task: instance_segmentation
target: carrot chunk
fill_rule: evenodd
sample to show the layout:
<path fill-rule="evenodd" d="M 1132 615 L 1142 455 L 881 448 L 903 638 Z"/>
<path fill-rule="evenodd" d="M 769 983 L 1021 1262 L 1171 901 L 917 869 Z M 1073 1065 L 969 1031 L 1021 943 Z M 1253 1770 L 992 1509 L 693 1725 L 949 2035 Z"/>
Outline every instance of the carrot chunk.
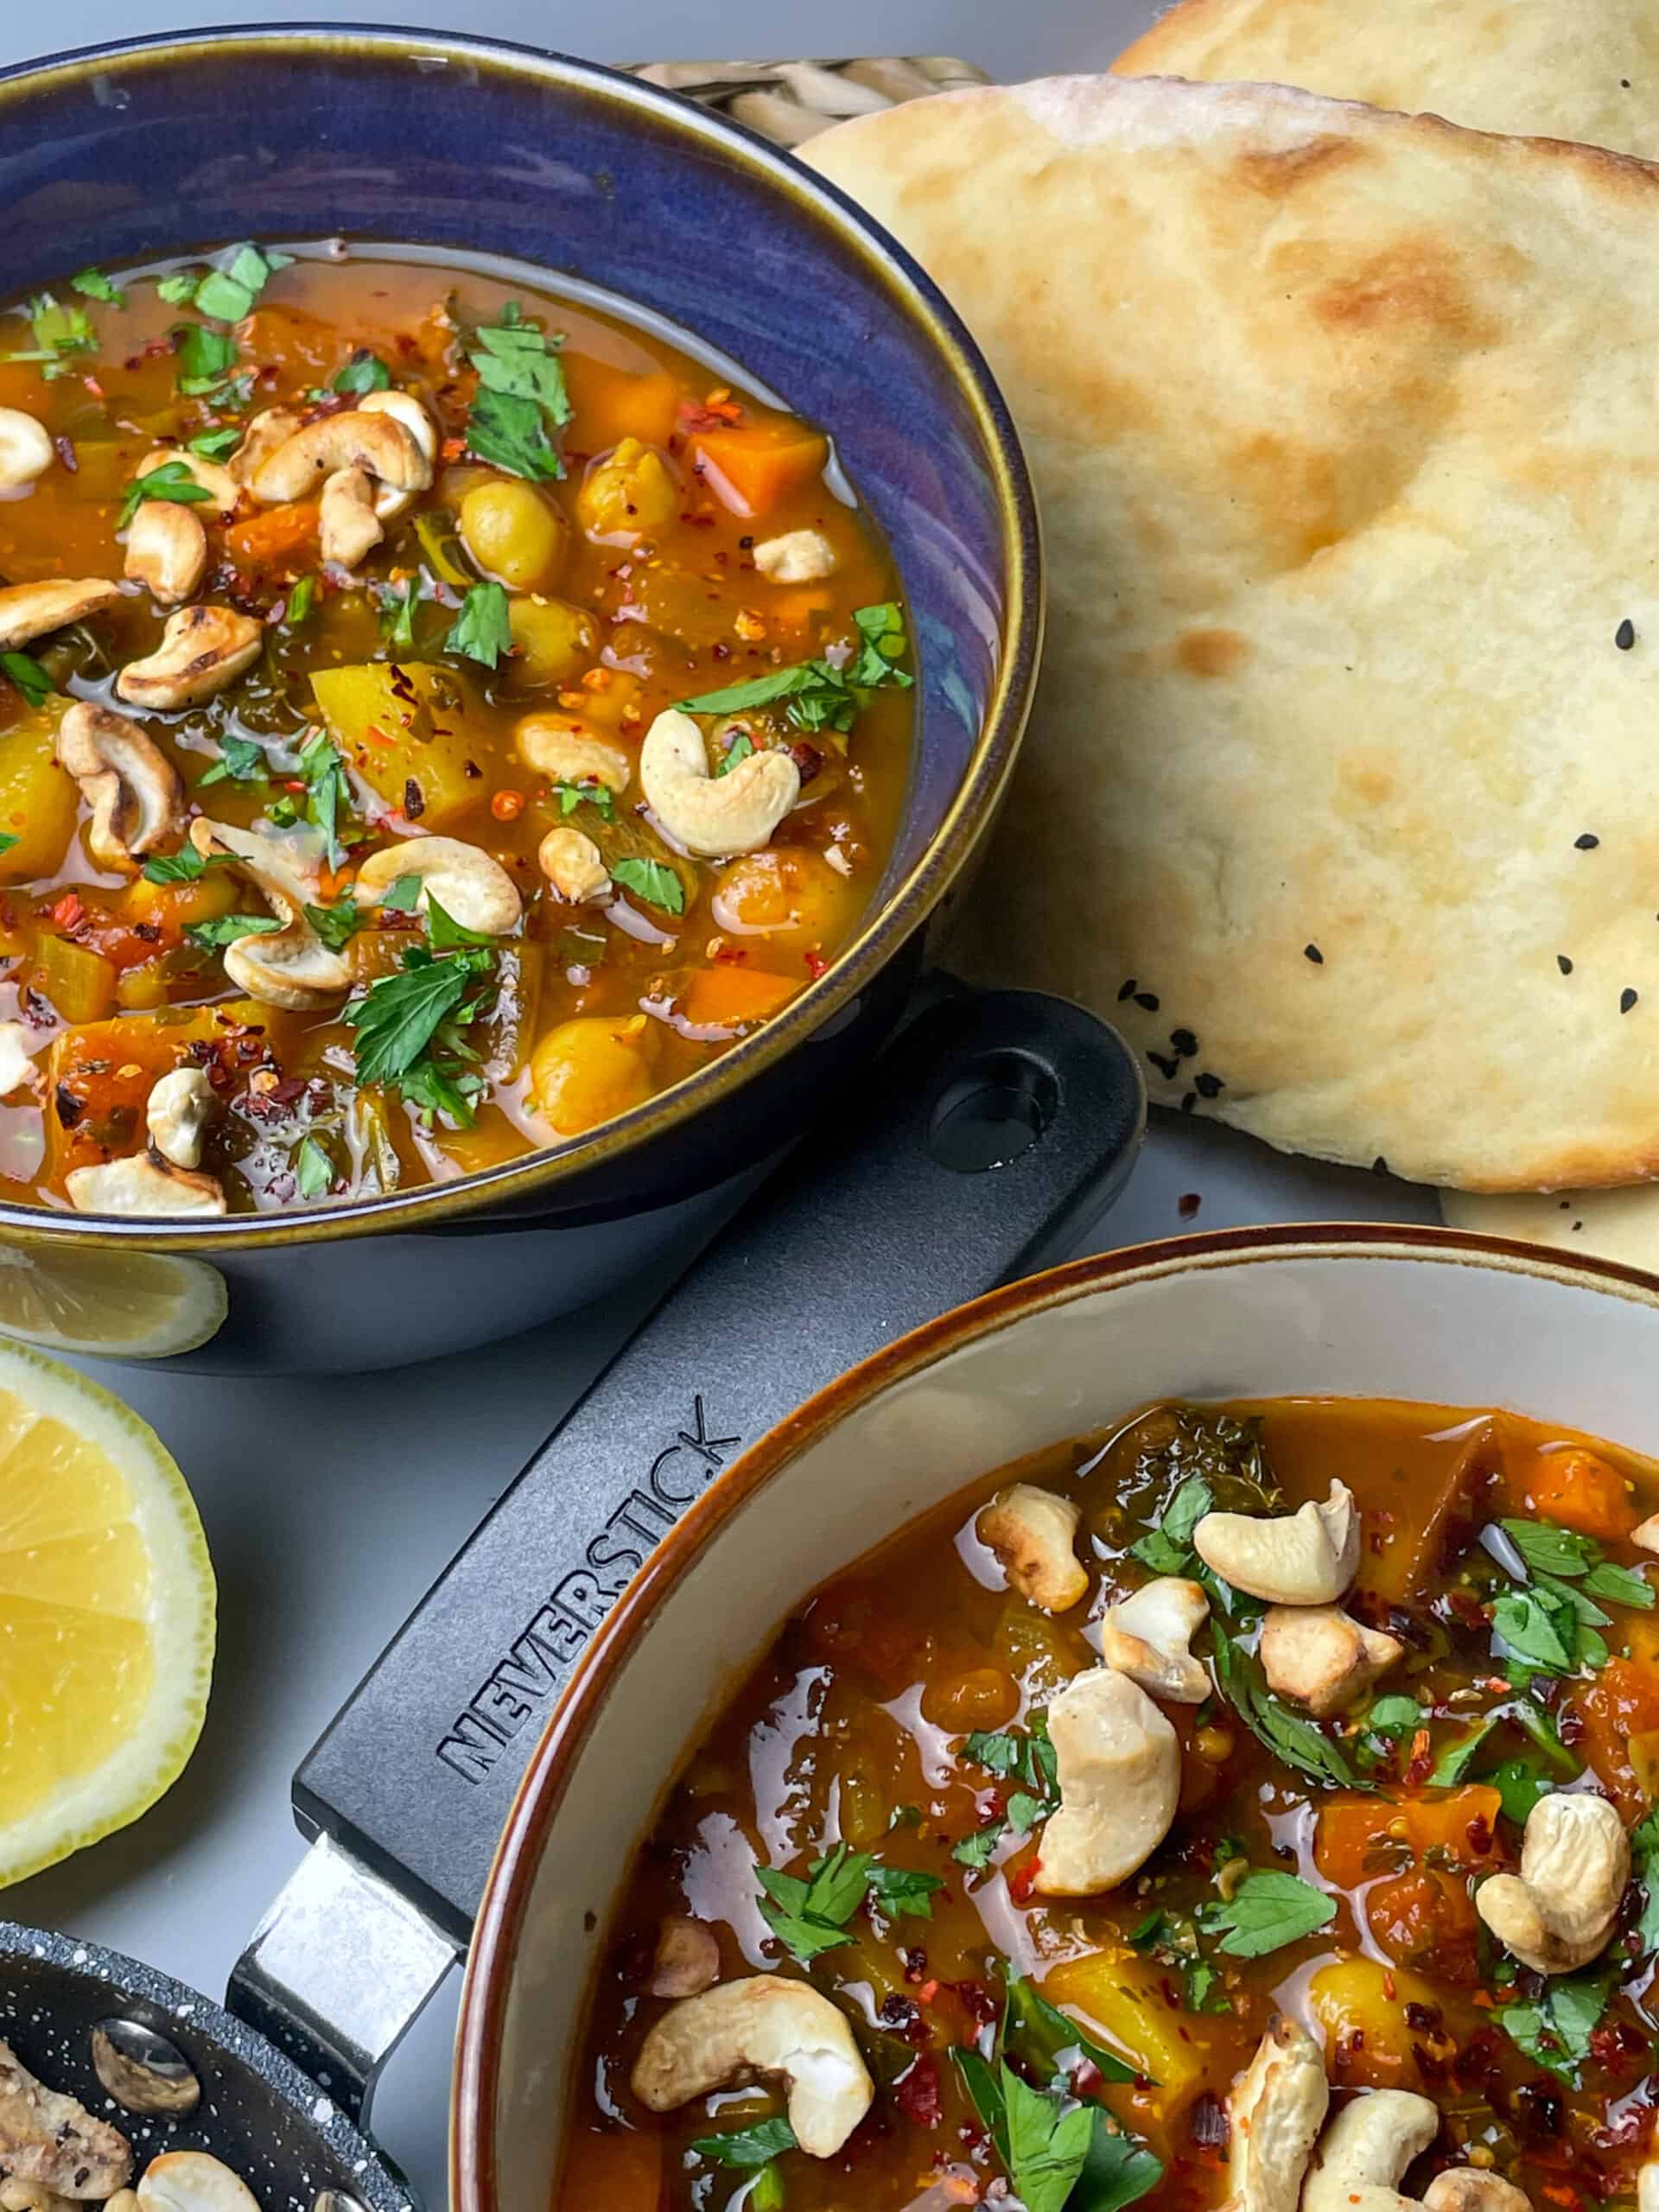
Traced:
<path fill-rule="evenodd" d="M 726 965 L 712 969 L 699 970 L 690 980 L 682 1007 L 687 1020 L 699 1027 L 728 1027 L 763 1020 L 783 1006 L 800 990 L 802 983 L 792 978 L 738 965 Z"/>
<path fill-rule="evenodd" d="M 690 441 L 693 458 L 710 487 L 730 510 L 744 516 L 762 516 L 818 475 L 826 462 L 828 448 L 823 436 L 793 420 L 747 422 L 742 425 L 714 427 L 696 431 Z"/>
<path fill-rule="evenodd" d="M 313 562 L 318 556 L 319 505 L 315 500 L 276 506 L 232 526 L 226 533 L 226 547 L 238 567 L 256 569 L 278 569 Z"/>
<path fill-rule="evenodd" d="M 1589 1451 L 1574 1449 L 1539 1453 L 1523 1477 L 1526 1509 L 1534 1515 L 1602 1541 L 1618 1541 L 1629 1535 L 1641 1516 L 1625 1478 L 1612 1466 Z"/>

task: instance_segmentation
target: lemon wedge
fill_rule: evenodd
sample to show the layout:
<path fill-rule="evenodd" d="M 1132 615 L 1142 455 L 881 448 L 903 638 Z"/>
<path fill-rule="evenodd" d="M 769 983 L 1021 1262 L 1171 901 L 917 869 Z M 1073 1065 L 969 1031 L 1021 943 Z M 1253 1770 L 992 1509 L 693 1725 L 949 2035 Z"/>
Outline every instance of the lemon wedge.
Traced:
<path fill-rule="evenodd" d="M 215 1584 L 199 1516 L 179 1471 L 154 1433 L 114 1396 L 78 1374 L 23 1347 L 0 1344 L 0 1887 L 24 1878 L 136 1819 L 176 1780 L 200 1735 L 214 1645 Z"/>
<path fill-rule="evenodd" d="M 222 1275 L 205 1262 L 160 1254 L 67 1249 L 40 1251 L 0 1243 L 0 1333 L 48 1350 L 136 1360 L 158 1358 L 195 1349 L 215 1335 L 226 1318 L 228 1300 Z"/>

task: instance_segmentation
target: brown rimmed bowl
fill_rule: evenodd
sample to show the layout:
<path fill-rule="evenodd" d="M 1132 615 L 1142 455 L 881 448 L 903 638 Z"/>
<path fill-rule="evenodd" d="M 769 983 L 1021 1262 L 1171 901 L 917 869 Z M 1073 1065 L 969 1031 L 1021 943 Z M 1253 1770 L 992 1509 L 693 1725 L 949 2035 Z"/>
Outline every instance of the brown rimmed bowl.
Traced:
<path fill-rule="evenodd" d="M 894 1027 L 925 957 L 928 929 L 988 829 L 1012 766 L 1034 682 L 1041 623 L 1039 538 L 1030 486 L 1009 416 L 971 340 L 918 267 L 838 192 L 744 130 L 669 92 L 583 61 L 458 35 L 361 28 L 272 26 L 141 39 L 0 72 L 0 168 L 11 219 L 0 239 L 0 296 L 16 296 L 79 269 L 254 238 L 380 240 L 516 259 L 666 320 L 701 350 L 725 356 L 832 434 L 842 464 L 895 558 L 911 613 L 918 676 L 913 762 L 894 855 L 855 941 L 784 1014 L 691 1078 L 575 1141 L 455 1181 L 283 1214 L 162 1224 L 0 1205 L 0 1257 L 49 1279 L 65 1256 L 120 1249 L 216 1272 L 183 1306 L 221 1318 L 207 1344 L 145 1348 L 217 1372 L 396 1364 L 500 1337 L 603 1294 L 684 1237 L 702 1201 L 795 1136 Z M 96 1285 L 83 1274 L 76 1294 L 80 1338 L 44 1337 L 57 1348 L 124 1354 L 117 1334 L 100 1339 Z"/>
<path fill-rule="evenodd" d="M 1659 1403 L 1650 1382 L 1659 1344 L 1659 1285 L 1611 1263 L 1566 1264 L 1535 1249 L 1447 1231 L 1337 1225 L 1196 1236 L 1090 1260 L 1001 1289 L 912 1332 L 817 1395 L 734 1463 L 645 1564 L 595 1637 L 531 1760 L 506 1827 L 478 1923 L 463 1999 L 452 2118 L 452 2212 L 545 2212 L 578 2076 L 588 1991 L 604 1953 L 631 1843 L 645 1835 L 671 1779 L 781 1621 L 810 1592 L 917 1516 L 1007 1461 L 1105 1425 L 1152 1399 L 1325 1395 L 1509 1408 L 1659 1455 Z"/>

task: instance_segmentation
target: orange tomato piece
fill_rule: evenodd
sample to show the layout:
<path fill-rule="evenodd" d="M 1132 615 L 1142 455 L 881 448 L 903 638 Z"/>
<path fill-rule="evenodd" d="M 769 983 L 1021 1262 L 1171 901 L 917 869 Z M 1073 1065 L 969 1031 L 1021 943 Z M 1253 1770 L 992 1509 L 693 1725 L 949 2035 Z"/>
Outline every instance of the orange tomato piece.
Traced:
<path fill-rule="evenodd" d="M 237 567 L 251 569 L 271 569 L 308 565 L 320 556 L 319 533 L 320 509 L 316 501 L 304 501 L 276 506 L 234 525 L 226 532 L 226 548 Z"/>
<path fill-rule="evenodd" d="M 1632 1763 L 1633 1740 L 1659 1732 L 1659 1673 L 1642 1663 L 1618 1655 L 1575 1694 L 1570 1710 L 1583 1732 L 1573 1748 L 1582 1751 L 1587 1764 L 1627 1817 L 1647 1810 L 1652 1793 Z"/>
<path fill-rule="evenodd" d="M 690 443 L 694 463 L 712 490 L 728 508 L 742 516 L 762 516 L 820 474 L 827 460 L 828 446 L 823 435 L 791 419 L 761 419 L 697 430 Z"/>
<path fill-rule="evenodd" d="M 1588 1451 L 1574 1448 L 1540 1452 L 1522 1477 L 1524 1508 L 1529 1513 L 1601 1541 L 1618 1541 L 1628 1536 L 1641 1517 L 1629 1483 L 1613 1466 Z"/>
<path fill-rule="evenodd" d="M 686 1020 L 698 1027 L 732 1027 L 764 1020 L 798 993 L 803 985 L 795 979 L 739 964 L 727 963 L 698 971 L 692 976 L 681 1006 Z"/>

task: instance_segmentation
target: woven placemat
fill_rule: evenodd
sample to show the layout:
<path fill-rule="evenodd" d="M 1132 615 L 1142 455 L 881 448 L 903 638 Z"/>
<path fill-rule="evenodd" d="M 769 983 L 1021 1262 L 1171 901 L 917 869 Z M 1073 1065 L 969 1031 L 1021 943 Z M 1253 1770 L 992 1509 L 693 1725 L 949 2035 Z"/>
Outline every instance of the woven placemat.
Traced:
<path fill-rule="evenodd" d="M 946 91 L 989 82 L 985 73 L 966 60 L 950 57 L 911 56 L 765 62 L 658 62 L 633 66 L 630 73 L 720 110 L 782 148 L 796 147 L 838 121 Z"/>

